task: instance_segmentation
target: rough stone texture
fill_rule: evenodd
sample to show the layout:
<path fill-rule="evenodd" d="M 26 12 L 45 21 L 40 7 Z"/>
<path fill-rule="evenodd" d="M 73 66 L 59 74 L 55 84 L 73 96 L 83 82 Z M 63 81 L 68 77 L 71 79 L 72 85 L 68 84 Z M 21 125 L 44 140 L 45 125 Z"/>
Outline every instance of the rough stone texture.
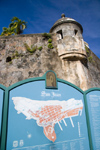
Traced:
<path fill-rule="evenodd" d="M 6 86 L 9 86 L 17 82 L 31 77 L 35 77 L 42 76 L 45 72 L 49 70 L 54 70 L 56 73 L 58 69 L 58 72 L 61 74 L 63 73 L 60 71 L 61 65 L 61 61 L 59 57 L 58 56 L 56 48 L 56 43 L 57 42 L 53 43 L 54 49 L 48 49 L 48 40 L 43 38 L 41 34 L 37 34 L 39 35 L 25 35 L 6 37 L 0 37 L 0 48 L 1 46 L 0 53 L 0 83 Z M 27 43 L 30 47 L 34 45 L 35 46 L 37 46 L 37 50 L 32 54 L 25 49 L 24 43 Z M 7 58 L 10 57 L 12 58 L 16 53 L 16 50 L 18 53 L 20 55 L 11 60 L 13 61 L 6 62 Z M 40 51 L 38 50 L 38 46 L 39 47 L 41 46 L 44 48 Z M 55 40 L 56 36 L 52 36 L 54 42 Z M 5 40 L 5 44 L 4 42 Z M 59 75 L 61 76 L 63 75 Z"/>
<path fill-rule="evenodd" d="M 87 65 L 86 60 L 80 59 L 78 60 L 74 59 L 72 60 L 68 59 L 64 59 L 59 56 L 57 47 L 58 45 L 57 36 L 56 34 L 52 34 L 52 43 L 54 47 L 53 49 L 48 49 L 48 40 L 43 38 L 41 34 L 31 34 L 29 35 L 10 36 L 8 37 L 0 37 L 0 83 L 7 87 L 19 81 L 29 78 L 37 77 L 41 77 L 45 72 L 49 70 L 53 70 L 57 75 L 57 77 L 63 79 L 72 83 L 84 90 L 85 90 L 92 87 L 100 87 L 100 61 L 89 49 L 89 55 L 88 57 L 92 56 L 92 62 L 88 61 Z M 38 46 L 36 51 L 32 54 L 28 52 L 23 43 L 27 43 L 29 47 L 33 46 L 31 47 Z M 42 46 L 43 48 L 41 51 L 37 49 L 39 48 L 38 47 Z M 11 62 L 10 58 L 13 58 Z M 18 56 L 16 53 L 17 50 Z"/>
<path fill-rule="evenodd" d="M 88 55 L 88 70 L 89 74 L 88 83 L 88 88 L 95 87 L 100 87 L 100 59 L 89 49 L 88 48 L 89 53 L 86 55 Z M 89 60 L 90 57 L 92 59 Z"/>

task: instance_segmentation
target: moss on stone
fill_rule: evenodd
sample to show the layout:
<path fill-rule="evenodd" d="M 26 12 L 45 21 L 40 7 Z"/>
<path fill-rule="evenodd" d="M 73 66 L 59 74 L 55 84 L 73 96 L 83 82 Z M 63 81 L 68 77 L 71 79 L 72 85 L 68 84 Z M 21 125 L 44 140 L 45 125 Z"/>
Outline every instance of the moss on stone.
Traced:
<path fill-rule="evenodd" d="M 37 48 L 39 49 L 38 50 L 42 51 L 40 50 L 42 50 L 42 46 L 41 46 Z"/>
<path fill-rule="evenodd" d="M 52 39 L 50 39 L 49 38 L 48 43 L 52 43 Z"/>
<path fill-rule="evenodd" d="M 42 36 L 47 39 L 51 38 L 51 34 L 49 33 L 43 33 Z"/>
<path fill-rule="evenodd" d="M 32 48 L 32 45 L 31 48 L 29 47 L 27 43 L 24 43 L 24 45 L 27 51 L 31 53 L 34 53 L 36 51 L 37 47 L 36 46 Z"/>
<path fill-rule="evenodd" d="M 50 44 L 49 42 L 48 47 L 49 49 L 53 49 L 54 48 L 51 42 Z"/>
<path fill-rule="evenodd" d="M 92 56 L 89 56 L 88 58 L 89 62 L 92 62 L 93 59 Z"/>

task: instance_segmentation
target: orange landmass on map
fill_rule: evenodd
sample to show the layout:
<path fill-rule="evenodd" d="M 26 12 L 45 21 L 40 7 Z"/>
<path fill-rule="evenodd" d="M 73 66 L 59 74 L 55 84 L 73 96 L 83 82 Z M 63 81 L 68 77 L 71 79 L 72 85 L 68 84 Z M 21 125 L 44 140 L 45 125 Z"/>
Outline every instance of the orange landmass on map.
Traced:
<path fill-rule="evenodd" d="M 54 128 L 54 125 L 53 127 L 50 125 L 46 126 L 48 127 L 44 127 L 44 133 L 46 137 L 50 140 L 54 142 L 56 140 L 56 136 Z"/>
<path fill-rule="evenodd" d="M 44 128 L 44 133 L 46 137 L 50 140 L 54 142 L 56 139 L 56 135 L 54 129 L 55 124 L 64 119 L 65 118 L 74 117 L 72 116 L 77 116 L 79 114 L 79 110 L 82 110 L 83 108 L 84 107 L 74 108 L 75 109 L 69 108 L 68 110 L 64 111 L 63 111 L 61 106 L 59 105 L 51 105 L 47 106 L 41 107 L 41 110 L 36 111 L 35 113 L 31 110 L 28 111 L 31 115 L 37 118 L 38 118 L 38 124 Z"/>

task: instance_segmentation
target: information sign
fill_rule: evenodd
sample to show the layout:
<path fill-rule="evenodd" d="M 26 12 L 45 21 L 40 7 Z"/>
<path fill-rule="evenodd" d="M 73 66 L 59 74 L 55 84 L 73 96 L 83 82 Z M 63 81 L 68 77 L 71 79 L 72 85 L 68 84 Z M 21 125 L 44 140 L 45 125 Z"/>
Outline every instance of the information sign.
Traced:
<path fill-rule="evenodd" d="M 35 78 L 28 79 L 17 83 L 11 86 L 6 88 L 0 85 L 0 140 L 0 150 L 100 150 L 100 88 L 92 88 L 86 91 L 82 91 L 81 89 L 70 83 L 66 81 L 57 78 L 53 71 L 47 71 L 43 77 Z"/>
<path fill-rule="evenodd" d="M 56 89 L 46 89 L 45 86 L 45 80 L 38 80 L 40 81 L 35 81 L 24 84 L 22 84 L 14 88 L 9 91 L 9 107 L 8 116 L 7 141 L 6 150 L 70 150 L 81 150 L 90 150 L 89 145 L 87 129 L 85 111 L 83 95 L 81 92 L 74 87 L 58 80 L 57 82 L 58 88 Z"/>

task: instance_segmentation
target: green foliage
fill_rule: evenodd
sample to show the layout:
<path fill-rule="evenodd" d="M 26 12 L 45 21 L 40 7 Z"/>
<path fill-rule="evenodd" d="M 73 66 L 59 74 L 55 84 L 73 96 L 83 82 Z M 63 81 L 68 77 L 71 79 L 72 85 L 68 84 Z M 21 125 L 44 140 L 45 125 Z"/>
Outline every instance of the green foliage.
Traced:
<path fill-rule="evenodd" d="M 50 39 L 49 38 L 48 43 L 52 43 L 52 39 Z"/>
<path fill-rule="evenodd" d="M 54 48 L 52 44 L 52 39 L 50 37 L 48 40 L 48 47 L 49 49 L 53 49 Z"/>
<path fill-rule="evenodd" d="M 14 60 L 12 59 L 17 59 L 20 55 L 17 50 L 16 52 L 15 50 L 15 54 L 14 52 L 11 59 Z"/>
<path fill-rule="evenodd" d="M 36 46 L 32 48 L 30 52 L 33 53 L 36 51 L 37 47 Z"/>
<path fill-rule="evenodd" d="M 15 56 L 18 57 L 19 55 L 18 51 L 15 51 Z"/>
<path fill-rule="evenodd" d="M 12 21 L 9 25 L 10 28 L 14 29 L 14 33 L 15 35 L 23 33 L 23 30 L 27 27 L 26 24 L 28 22 L 23 21 L 16 17 L 14 17 L 10 20 Z"/>
<path fill-rule="evenodd" d="M 89 51 L 87 46 L 85 44 L 85 49 L 88 54 L 89 54 Z"/>
<path fill-rule="evenodd" d="M 23 21 L 16 17 L 14 17 L 11 19 L 11 23 L 10 23 L 8 28 L 4 27 L 3 28 L 3 32 L 2 30 L 1 36 L 7 36 L 15 34 L 13 35 L 15 35 L 23 33 L 23 30 L 27 27 L 26 24 L 28 22 Z"/>
<path fill-rule="evenodd" d="M 29 47 L 27 43 L 24 43 L 24 45 L 27 51 L 31 53 L 34 53 L 36 51 L 37 47 L 36 46 L 32 48 Z"/>
<path fill-rule="evenodd" d="M 85 49 L 87 54 L 87 58 L 90 63 L 94 63 L 96 62 L 92 59 L 94 58 L 92 57 L 88 47 L 85 45 Z"/>
<path fill-rule="evenodd" d="M 14 34 L 14 29 L 10 28 L 3 27 L 3 32 L 2 30 L 1 36 L 8 36 Z"/>
<path fill-rule="evenodd" d="M 51 38 L 51 34 L 47 33 L 43 33 L 42 36 L 47 39 Z"/>
<path fill-rule="evenodd" d="M 42 46 L 41 46 L 37 48 L 39 49 L 38 50 L 42 51 L 40 50 L 42 50 Z"/>
<path fill-rule="evenodd" d="M 49 42 L 48 47 L 49 49 L 53 49 L 54 48 L 51 42 L 50 44 Z"/>
<path fill-rule="evenodd" d="M 24 45 L 28 52 L 29 51 L 31 50 L 27 43 L 24 43 Z"/>
<path fill-rule="evenodd" d="M 9 64 L 12 64 L 12 61 L 10 61 Z"/>
<path fill-rule="evenodd" d="M 92 56 L 89 56 L 88 58 L 89 62 L 92 62 L 93 59 Z"/>

